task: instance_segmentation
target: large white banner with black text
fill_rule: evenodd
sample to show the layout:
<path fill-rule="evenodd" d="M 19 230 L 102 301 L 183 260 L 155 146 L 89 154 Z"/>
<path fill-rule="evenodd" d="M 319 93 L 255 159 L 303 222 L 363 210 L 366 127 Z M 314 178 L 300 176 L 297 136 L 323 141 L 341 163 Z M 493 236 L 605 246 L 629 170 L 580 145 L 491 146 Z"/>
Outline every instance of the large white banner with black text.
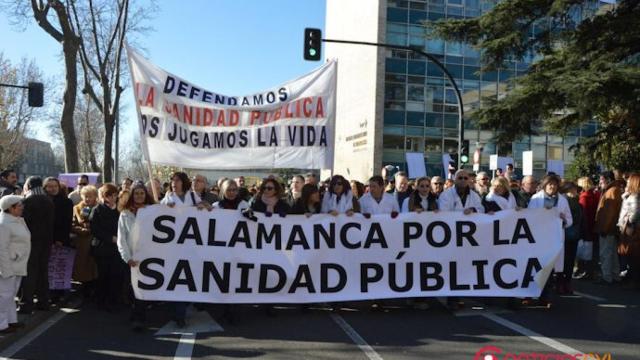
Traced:
<path fill-rule="evenodd" d="M 136 219 L 134 259 L 141 263 L 131 271 L 136 297 L 140 299 L 224 303 L 300 303 L 410 297 L 449 296 L 491 296 L 536 297 L 558 258 L 562 258 L 564 233 L 556 209 L 532 209 L 517 211 L 503 211 L 492 215 L 439 212 L 401 214 L 393 220 L 389 215 L 374 215 L 369 220 L 358 214 L 351 217 L 344 216 L 315 215 L 309 218 L 299 215 L 265 217 L 258 213 L 258 221 L 249 220 L 237 212 L 217 209 L 210 212 L 193 208 L 169 208 L 158 204 L 140 210 Z"/>
<path fill-rule="evenodd" d="M 156 164 L 203 169 L 291 168 L 312 169 L 332 169 L 334 142 L 336 72 L 337 62 L 330 61 L 314 71 L 297 79 L 265 91 L 245 96 L 230 96 L 211 91 L 159 68 L 132 49 L 127 47 L 136 105 L 138 110 L 141 141 L 145 158 Z"/>

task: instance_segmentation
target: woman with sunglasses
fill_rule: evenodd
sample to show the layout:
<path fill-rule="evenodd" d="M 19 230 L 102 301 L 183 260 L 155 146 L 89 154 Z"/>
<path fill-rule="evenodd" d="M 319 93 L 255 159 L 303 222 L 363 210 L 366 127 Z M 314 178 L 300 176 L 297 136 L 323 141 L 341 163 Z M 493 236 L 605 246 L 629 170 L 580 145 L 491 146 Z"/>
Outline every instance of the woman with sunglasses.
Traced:
<path fill-rule="evenodd" d="M 331 179 L 328 189 L 323 196 L 321 212 L 330 214 L 336 216 L 339 214 L 345 214 L 348 216 L 352 216 L 354 212 L 357 212 L 359 206 L 357 201 L 353 196 L 349 182 L 342 175 L 334 175 Z"/>
<path fill-rule="evenodd" d="M 275 213 L 283 217 L 289 212 L 289 206 L 286 201 L 282 198 L 283 194 L 283 190 L 280 184 L 274 179 L 268 178 L 262 181 L 259 191 L 253 199 L 250 208 L 254 211 L 263 213 L 267 216 L 270 216 Z"/>
<path fill-rule="evenodd" d="M 431 191 L 430 177 L 421 177 L 416 180 L 416 190 L 407 198 L 403 202 L 401 210 L 403 213 L 408 212 L 415 212 L 420 213 L 424 211 L 438 211 L 437 197 Z"/>

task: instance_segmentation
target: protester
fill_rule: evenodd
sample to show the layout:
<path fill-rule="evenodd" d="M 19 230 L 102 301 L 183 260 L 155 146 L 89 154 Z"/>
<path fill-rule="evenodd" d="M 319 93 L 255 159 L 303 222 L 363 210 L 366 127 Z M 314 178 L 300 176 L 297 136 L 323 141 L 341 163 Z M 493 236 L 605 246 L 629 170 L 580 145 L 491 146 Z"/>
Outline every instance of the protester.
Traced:
<path fill-rule="evenodd" d="M 334 175 L 331 179 L 328 189 L 323 196 L 322 201 L 321 212 L 330 214 L 336 216 L 339 214 L 345 214 L 350 217 L 354 212 L 358 212 L 359 208 L 358 201 L 353 196 L 349 182 L 342 175 Z"/>
<path fill-rule="evenodd" d="M 634 289 L 640 289 L 640 174 L 630 174 L 628 178 L 626 191 L 627 195 L 623 202 L 617 224 L 622 236 L 626 236 L 630 237 L 632 241 L 630 255 L 630 281 L 627 287 Z"/>
<path fill-rule="evenodd" d="M 270 216 L 275 213 L 285 217 L 289 210 L 289 206 L 283 198 L 283 192 L 282 187 L 279 182 L 272 178 L 268 178 L 263 180 L 260 186 L 259 191 L 250 203 L 250 208 L 254 211 L 263 213 L 267 216 Z"/>
<path fill-rule="evenodd" d="M 124 273 L 125 269 L 124 264 L 119 256 L 117 244 L 118 220 L 120 215 L 117 206 L 117 198 L 118 190 L 115 185 L 108 183 L 102 186 L 99 190 L 99 203 L 93 210 L 90 220 L 90 227 L 93 238 L 91 246 L 91 252 L 95 259 L 98 269 L 98 277 L 96 287 L 98 305 L 106 311 L 111 312 L 115 310 L 120 299 Z"/>
<path fill-rule="evenodd" d="M 81 194 L 82 188 L 89 185 L 89 178 L 88 176 L 83 174 L 79 178 L 78 176 L 76 189 L 68 195 L 69 199 L 71 199 L 73 203 L 74 207 L 75 206 L 82 200 L 81 198 Z"/>
<path fill-rule="evenodd" d="M 563 228 L 569 228 L 572 224 L 572 216 L 567 199 L 562 195 L 558 193 L 558 191 L 561 181 L 557 175 L 548 175 L 543 178 L 540 191 L 533 195 L 528 205 L 529 208 L 543 208 L 551 210 L 555 208 L 559 216 L 562 220 Z M 548 280 L 544 287 L 539 299 L 539 305 L 550 307 L 551 303 L 549 287 L 551 282 Z"/>
<path fill-rule="evenodd" d="M 350 183 L 351 191 L 353 195 L 356 200 L 363 196 L 365 192 L 365 188 L 364 184 L 356 180 L 351 180 Z"/>
<path fill-rule="evenodd" d="M 23 305 L 20 310 L 21 313 L 30 314 L 34 307 L 34 295 L 38 297 L 37 309 L 46 311 L 50 309 L 49 300 L 48 265 L 51 246 L 53 245 L 54 217 L 55 208 L 52 201 L 44 192 L 42 188 L 42 179 L 38 177 L 29 177 L 25 184 L 27 190 L 23 213 L 24 219 L 31 233 L 31 251 L 28 263 L 27 275 L 22 284 L 23 292 Z"/>
<path fill-rule="evenodd" d="M 27 266 L 31 249 L 31 234 L 22 216 L 23 208 L 21 196 L 8 194 L 0 198 L 0 315 L 0 336 L 14 332 L 24 324 L 18 322 L 15 299 L 23 277 L 27 276 Z"/>
<path fill-rule="evenodd" d="M 401 206 L 405 199 L 409 197 L 412 191 L 412 190 L 409 186 L 407 174 L 403 171 L 398 171 L 394 176 L 394 187 L 391 192 L 394 197 L 398 203 L 399 208 Z"/>
<path fill-rule="evenodd" d="M 614 181 L 614 174 L 610 171 L 605 171 L 600 176 L 600 185 L 603 190 L 596 213 L 595 229 L 599 236 L 599 251 L 601 267 L 601 278 L 598 283 L 604 285 L 611 285 L 615 281 L 620 281 L 620 268 L 617 250 L 617 224 L 622 204 L 622 191 L 618 183 Z"/>
<path fill-rule="evenodd" d="M 19 190 L 17 186 L 17 181 L 18 179 L 15 170 L 11 169 L 4 169 L 0 174 L 0 198 L 9 195 L 17 195 Z"/>
<path fill-rule="evenodd" d="M 301 195 L 302 188 L 304 184 L 305 180 L 302 175 L 294 175 L 291 180 L 289 190 L 287 194 L 287 202 L 290 207 L 294 205 Z"/>
<path fill-rule="evenodd" d="M 239 186 L 235 181 L 231 179 L 227 179 L 222 183 L 221 192 L 221 199 L 213 205 L 214 209 L 241 210 L 247 209 L 250 207 L 248 202 L 243 199 L 239 194 Z"/>
<path fill-rule="evenodd" d="M 97 266 L 91 252 L 91 242 L 90 217 L 93 210 L 97 205 L 98 193 L 97 189 L 93 185 L 89 185 L 82 188 L 81 195 L 81 201 L 73 209 L 71 244 L 76 250 L 72 279 L 82 283 L 82 291 L 84 298 L 88 300 L 92 297 L 95 286 L 94 280 L 97 278 Z"/>
<path fill-rule="evenodd" d="M 208 181 L 203 175 L 197 174 L 193 177 L 192 186 L 192 191 L 200 197 L 201 201 L 206 202 L 206 204 L 211 205 L 218 201 L 218 196 L 208 191 Z"/>
<path fill-rule="evenodd" d="M 158 196 L 154 198 L 155 202 L 159 202 L 164 198 L 164 194 L 162 186 L 158 178 L 153 178 L 153 179 L 149 181 L 148 180 L 146 184 L 147 192 L 153 196 Z M 157 195 L 154 195 L 154 187 L 155 189 L 155 194 Z"/>
<path fill-rule="evenodd" d="M 191 182 L 185 172 L 174 172 L 171 176 L 170 191 L 167 192 L 161 202 L 161 204 L 167 205 L 171 207 L 176 206 L 197 206 L 201 203 L 201 199 L 199 195 L 194 193 L 191 189 Z"/>
<path fill-rule="evenodd" d="M 117 243 L 117 247 L 122 260 L 128 265 L 127 275 L 130 279 L 130 269 L 139 265 L 139 260 L 133 258 L 135 244 L 132 232 L 138 210 L 156 202 L 142 183 L 134 183 L 131 190 L 131 196 L 129 197 L 121 210 L 120 216 L 118 222 Z M 132 327 L 134 331 L 140 331 L 144 328 L 144 324 L 146 320 L 146 302 L 134 298 L 132 314 L 130 318 L 132 322 Z"/>
<path fill-rule="evenodd" d="M 572 225 L 565 228 L 564 256 L 564 266 L 563 273 L 558 276 L 556 284 L 557 293 L 564 295 L 569 295 L 573 294 L 573 289 L 571 284 L 572 280 L 573 270 L 575 263 L 578 242 L 583 236 L 583 212 L 578 199 L 578 186 L 572 182 L 564 182 L 560 188 L 560 193 L 564 195 L 568 202 L 572 218 Z"/>
<path fill-rule="evenodd" d="M 515 197 L 510 190 L 509 186 L 509 182 L 506 177 L 498 177 L 492 180 L 490 190 L 483 203 L 487 213 L 494 213 L 503 210 L 518 209 L 517 203 Z"/>
<path fill-rule="evenodd" d="M 446 190 L 452 188 L 455 184 L 454 180 L 452 179 L 446 179 L 444 183 L 444 190 Z M 455 176 L 455 174 L 454 174 L 450 176 Z"/>
<path fill-rule="evenodd" d="M 506 166 L 506 170 L 504 174 L 504 177 L 508 179 L 507 180 L 511 181 L 512 180 L 517 180 L 517 176 L 514 169 L 514 165 L 512 163 L 508 163 Z"/>
<path fill-rule="evenodd" d="M 484 199 L 485 195 L 486 197 L 490 190 L 490 180 L 489 175 L 485 172 L 484 171 L 478 173 L 476 178 L 475 191 Z"/>
<path fill-rule="evenodd" d="M 133 181 L 131 178 L 127 177 L 125 177 L 122 182 L 120 190 L 123 191 L 130 191 L 133 183 Z"/>
<path fill-rule="evenodd" d="M 438 198 L 440 195 L 444 190 L 444 185 L 445 181 L 442 177 L 438 176 L 434 176 L 431 180 L 431 192 Z"/>
<path fill-rule="evenodd" d="M 236 180 L 236 181 L 238 188 L 238 195 L 242 200 L 249 201 L 252 195 L 250 193 L 247 187 L 244 176 L 239 176 Z"/>
<path fill-rule="evenodd" d="M 291 208 L 290 213 L 293 214 L 305 215 L 309 217 L 313 214 L 317 214 L 321 212 L 321 204 L 320 195 L 319 191 L 317 187 L 311 184 L 306 184 L 302 187 L 300 199 L 299 197 Z"/>
<path fill-rule="evenodd" d="M 528 207 L 529 202 L 531 198 L 537 191 L 537 183 L 536 179 L 532 176 L 528 175 L 523 178 L 519 190 L 513 191 L 515 196 L 518 207 L 523 208 Z"/>
<path fill-rule="evenodd" d="M 362 196 L 360 200 L 360 212 L 366 217 L 377 214 L 390 214 L 395 218 L 398 214 L 400 210 L 399 204 L 394 196 L 384 191 L 384 179 L 380 176 L 373 176 L 368 180 L 369 188 L 369 192 Z"/>
<path fill-rule="evenodd" d="M 582 177 L 578 179 L 577 184 L 582 190 L 579 195 L 579 203 L 582 208 L 584 229 L 582 235 L 583 240 L 591 243 L 593 258 L 589 261 L 579 260 L 576 272 L 573 276 L 578 279 L 583 278 L 593 279 L 594 273 L 598 268 L 599 250 L 598 234 L 595 231 L 595 217 L 600 197 L 600 193 L 596 189 L 592 180 L 588 177 Z"/>
<path fill-rule="evenodd" d="M 444 191 L 438 198 L 438 206 L 441 211 L 460 211 L 467 215 L 475 212 L 480 213 L 484 213 L 484 207 L 482 204 L 482 200 L 478 194 L 470 189 L 469 182 L 468 183 L 469 177 L 467 171 L 463 169 L 457 171 L 455 174 L 455 181 L 454 186 Z"/>
<path fill-rule="evenodd" d="M 318 178 L 316 174 L 312 173 L 307 173 L 305 176 L 305 184 L 310 184 L 317 187 L 318 185 Z"/>
<path fill-rule="evenodd" d="M 431 190 L 430 178 L 426 177 L 421 177 L 416 180 L 416 188 L 409 197 L 404 200 L 401 209 L 403 213 L 410 212 L 415 212 L 420 213 L 424 211 L 438 211 L 437 197 Z"/>

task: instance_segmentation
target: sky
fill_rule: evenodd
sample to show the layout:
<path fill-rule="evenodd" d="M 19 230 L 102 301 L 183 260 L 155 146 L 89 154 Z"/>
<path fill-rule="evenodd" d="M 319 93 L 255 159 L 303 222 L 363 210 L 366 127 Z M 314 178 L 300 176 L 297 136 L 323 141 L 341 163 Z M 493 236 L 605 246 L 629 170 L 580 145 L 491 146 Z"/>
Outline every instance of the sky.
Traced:
<path fill-rule="evenodd" d="M 157 11 L 147 22 L 154 30 L 137 41 L 146 57 L 162 68 L 209 90 L 228 95 L 242 95 L 255 93 L 296 78 L 320 66 L 322 62 L 310 62 L 303 59 L 303 33 L 305 27 L 325 28 L 325 0 L 195 0 L 181 1 L 169 0 L 160 2 Z M 61 47 L 32 20 L 23 32 L 10 25 L 11 20 L 6 13 L 0 12 L 0 52 L 14 64 L 24 57 L 33 58 L 46 75 L 62 79 L 64 74 L 64 68 L 61 56 Z M 126 108 L 120 116 L 128 119 L 121 123 L 121 143 L 127 143 L 137 131 L 135 120 L 136 114 L 133 104 L 133 93 L 129 87 L 123 95 Z M 51 141 L 47 127 L 35 125 L 34 137 L 44 141 Z"/>

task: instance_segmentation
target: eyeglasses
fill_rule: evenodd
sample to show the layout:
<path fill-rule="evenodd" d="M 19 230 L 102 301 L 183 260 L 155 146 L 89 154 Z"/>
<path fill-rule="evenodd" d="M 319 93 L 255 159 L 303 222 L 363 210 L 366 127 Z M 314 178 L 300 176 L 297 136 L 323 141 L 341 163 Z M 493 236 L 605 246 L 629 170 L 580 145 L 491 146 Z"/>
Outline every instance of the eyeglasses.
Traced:
<path fill-rule="evenodd" d="M 436 185 L 440 185 L 441 186 L 445 184 L 442 182 L 436 182 L 432 184 Z"/>
<path fill-rule="evenodd" d="M 457 180 L 467 180 L 470 178 L 468 177 L 457 177 Z"/>

